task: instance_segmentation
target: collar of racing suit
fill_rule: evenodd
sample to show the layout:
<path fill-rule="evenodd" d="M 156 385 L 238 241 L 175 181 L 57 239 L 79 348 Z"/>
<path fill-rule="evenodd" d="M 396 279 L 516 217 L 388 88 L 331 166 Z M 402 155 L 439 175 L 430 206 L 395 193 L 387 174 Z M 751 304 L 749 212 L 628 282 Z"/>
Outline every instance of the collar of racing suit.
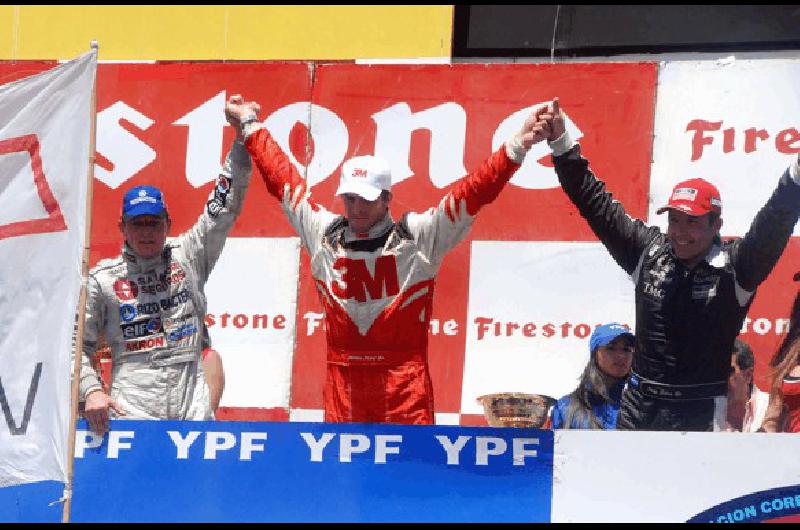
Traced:
<path fill-rule="evenodd" d="M 712 266 L 718 268 L 724 268 L 726 265 L 729 257 L 727 252 L 723 252 L 722 249 L 721 241 L 717 240 L 714 244 L 709 252 L 705 258 L 705 261 Z"/>
<path fill-rule="evenodd" d="M 161 254 L 152 258 L 143 258 L 139 256 L 125 243 L 123 243 L 122 254 L 126 262 L 135 269 L 142 271 L 153 269 L 157 269 L 165 264 L 169 262 L 171 251 L 171 244 L 166 244 Z"/>
<path fill-rule="evenodd" d="M 374 239 L 383 235 L 394 226 L 394 221 L 388 210 L 386 214 L 381 220 L 376 223 L 365 233 L 356 233 L 348 225 L 344 232 L 344 239 L 345 243 L 353 241 Z"/>

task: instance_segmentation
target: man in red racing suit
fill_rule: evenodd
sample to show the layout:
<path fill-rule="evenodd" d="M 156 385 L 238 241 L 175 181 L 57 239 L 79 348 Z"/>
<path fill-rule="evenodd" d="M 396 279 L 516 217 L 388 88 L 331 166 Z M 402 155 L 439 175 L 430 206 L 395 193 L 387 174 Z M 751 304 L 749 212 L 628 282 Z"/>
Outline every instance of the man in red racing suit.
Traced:
<path fill-rule="evenodd" d="M 346 215 L 338 216 L 316 203 L 299 173 L 247 104 L 226 106 L 229 119 L 240 122 L 246 146 L 261 173 L 269 192 L 281 202 L 282 208 L 309 253 L 312 273 L 324 309 L 327 344 L 327 376 L 323 394 L 325 421 L 427 424 L 434 423 L 433 395 L 427 360 L 428 332 L 435 276 L 446 253 L 465 237 L 480 208 L 494 200 L 519 167 L 529 147 L 547 136 L 541 109 L 527 118 L 523 129 L 473 172 L 459 180 L 437 206 L 423 213 L 406 213 L 396 222 L 389 213 L 391 175 L 387 163 L 374 156 L 355 157 L 344 164 L 338 195 L 342 197 Z"/>

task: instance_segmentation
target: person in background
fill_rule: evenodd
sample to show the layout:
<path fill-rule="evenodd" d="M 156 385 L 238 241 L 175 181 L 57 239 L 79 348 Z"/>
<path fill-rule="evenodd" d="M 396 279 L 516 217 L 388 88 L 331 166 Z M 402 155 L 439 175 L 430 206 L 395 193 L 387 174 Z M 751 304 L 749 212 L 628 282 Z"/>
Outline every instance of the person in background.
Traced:
<path fill-rule="evenodd" d="M 754 357 L 752 350 L 748 344 L 737 338 L 734 344 L 734 348 L 731 357 L 731 370 L 728 380 L 728 388 L 726 414 L 724 430 L 741 432 L 743 429 L 753 385 Z"/>
<path fill-rule="evenodd" d="M 589 342 L 590 356 L 589 361 L 581 376 L 577 389 L 557 401 L 552 410 L 551 419 L 553 429 L 615 429 L 623 389 L 630 373 L 635 345 L 635 337 L 626 326 L 618 323 L 609 323 L 597 327 L 592 334 Z"/>
<path fill-rule="evenodd" d="M 788 333 L 778 350 L 769 363 L 772 372 L 769 401 L 766 413 L 759 432 L 800 432 L 800 292 L 798 292 L 793 304 Z"/>

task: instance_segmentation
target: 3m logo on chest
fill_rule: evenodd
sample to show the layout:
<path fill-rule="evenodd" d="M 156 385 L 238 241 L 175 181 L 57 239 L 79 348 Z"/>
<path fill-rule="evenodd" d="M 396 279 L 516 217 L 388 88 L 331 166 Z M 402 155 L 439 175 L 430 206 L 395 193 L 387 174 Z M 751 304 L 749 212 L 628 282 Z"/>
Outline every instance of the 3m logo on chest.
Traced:
<path fill-rule="evenodd" d="M 355 298 L 358 302 L 365 302 L 368 295 L 371 300 L 381 299 L 385 296 L 396 296 L 399 292 L 399 284 L 395 257 L 391 255 L 381 256 L 375 260 L 375 267 L 374 274 L 370 273 L 366 260 L 361 259 L 339 258 L 333 263 L 333 269 L 342 271 L 341 280 L 334 280 L 331 285 L 332 292 L 338 297 L 345 299 Z"/>

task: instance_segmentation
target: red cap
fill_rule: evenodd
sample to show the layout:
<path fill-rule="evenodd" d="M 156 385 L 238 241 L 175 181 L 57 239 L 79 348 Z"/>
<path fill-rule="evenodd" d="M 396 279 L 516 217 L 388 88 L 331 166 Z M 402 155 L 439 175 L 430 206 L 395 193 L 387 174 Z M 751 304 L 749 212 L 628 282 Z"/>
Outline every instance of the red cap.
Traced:
<path fill-rule="evenodd" d="M 721 214 L 722 204 L 719 191 L 714 185 L 703 179 L 697 178 L 684 181 L 679 183 L 674 187 L 668 203 L 656 211 L 658 215 L 669 209 L 674 209 L 685 213 L 692 216 L 701 216 L 711 212 Z"/>

